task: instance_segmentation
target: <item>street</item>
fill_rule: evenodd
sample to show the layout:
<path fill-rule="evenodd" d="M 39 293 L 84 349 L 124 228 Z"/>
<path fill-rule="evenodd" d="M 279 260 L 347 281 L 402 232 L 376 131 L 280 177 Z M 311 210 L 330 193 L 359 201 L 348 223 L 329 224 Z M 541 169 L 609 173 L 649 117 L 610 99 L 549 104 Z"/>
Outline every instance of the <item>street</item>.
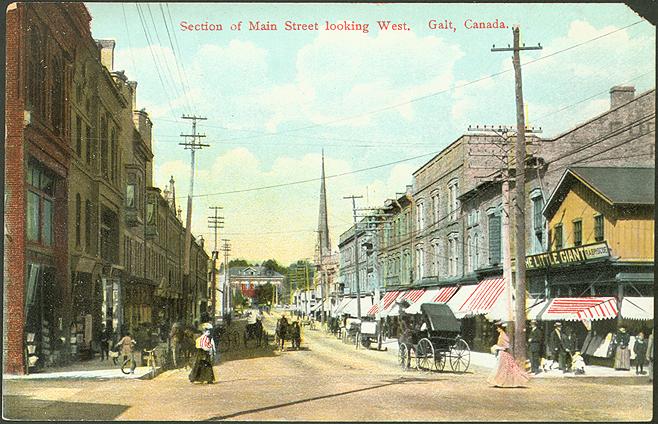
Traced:
<path fill-rule="evenodd" d="M 191 384 L 184 369 L 167 371 L 152 380 L 4 380 L 4 418 L 13 419 L 52 420 L 90 419 L 99 420 L 278 420 L 375 421 L 395 420 L 432 421 L 510 420 L 545 421 L 625 421 L 639 421 L 652 419 L 653 385 L 631 379 L 536 379 L 525 389 L 498 389 L 487 386 L 486 379 L 489 370 L 472 365 L 466 374 L 404 371 L 397 367 L 394 356 L 389 352 L 358 350 L 318 330 L 304 329 L 301 350 L 279 352 L 272 344 L 267 348 L 233 351 L 225 354 L 214 372 L 218 380 L 214 385 Z M 268 316 L 265 327 L 272 335 L 274 319 Z"/>

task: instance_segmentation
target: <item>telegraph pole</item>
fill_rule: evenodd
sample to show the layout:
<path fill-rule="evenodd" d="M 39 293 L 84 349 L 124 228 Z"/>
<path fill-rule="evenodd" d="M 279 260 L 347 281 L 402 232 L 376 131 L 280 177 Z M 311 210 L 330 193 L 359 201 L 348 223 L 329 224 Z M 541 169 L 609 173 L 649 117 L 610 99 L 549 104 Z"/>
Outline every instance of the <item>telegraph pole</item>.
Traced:
<path fill-rule="evenodd" d="M 190 176 L 190 186 L 187 203 L 186 224 L 184 252 L 183 281 L 183 313 L 185 318 L 189 323 L 192 319 L 188 314 L 188 308 L 190 281 L 190 261 L 191 239 L 192 204 L 194 184 L 195 156 L 195 151 L 204 147 L 209 147 L 209 144 L 202 144 L 198 139 L 205 137 L 205 134 L 197 134 L 196 129 L 197 120 L 206 120 L 206 117 L 189 116 L 183 115 L 181 119 L 188 119 L 192 120 L 192 134 L 180 134 L 186 141 L 178 144 L 191 151 Z M 189 137 L 192 141 L 187 141 Z"/>
<path fill-rule="evenodd" d="M 223 217 L 218 216 L 218 210 L 223 208 L 220 206 L 212 206 L 208 208 L 214 211 L 214 216 L 209 216 L 208 219 L 209 220 L 208 225 L 211 230 L 214 230 L 214 249 L 212 253 L 212 292 L 211 296 L 212 314 L 214 320 L 216 313 L 216 300 L 217 282 L 216 267 L 218 256 L 218 247 L 217 245 L 218 229 L 223 228 Z"/>
<path fill-rule="evenodd" d="M 222 293 L 222 317 L 228 312 L 230 311 L 230 303 L 232 302 L 231 295 L 231 290 L 229 278 L 230 274 L 229 269 L 228 259 L 230 250 L 229 241 L 231 240 L 225 239 L 220 239 L 223 241 L 223 245 L 221 249 L 224 254 L 224 285 Z"/>
<path fill-rule="evenodd" d="M 353 195 L 349 196 L 344 196 L 343 198 L 352 200 L 353 209 L 354 231 L 354 246 L 355 256 L 354 254 L 355 262 L 355 279 L 357 295 L 357 318 L 361 321 L 361 299 L 360 295 L 359 272 L 358 260 L 359 256 L 358 254 L 359 252 L 358 235 L 357 226 L 357 210 L 355 200 L 363 198 L 363 196 L 358 196 Z"/>
<path fill-rule="evenodd" d="M 515 87 L 517 126 L 515 156 L 516 164 L 515 189 L 516 187 L 515 212 L 516 250 L 515 255 L 516 277 L 516 298 L 514 340 L 514 347 L 515 359 L 520 363 L 525 363 L 526 355 L 525 329 L 526 283 L 525 255 L 526 251 L 525 240 L 525 172 L 526 151 L 525 134 L 526 129 L 523 105 L 522 82 L 520 55 L 520 50 L 538 50 L 543 48 L 539 45 L 531 47 L 520 46 L 520 29 L 517 24 L 513 29 L 513 48 L 497 48 L 493 45 L 492 51 L 513 51 L 513 64 L 515 72 Z"/>

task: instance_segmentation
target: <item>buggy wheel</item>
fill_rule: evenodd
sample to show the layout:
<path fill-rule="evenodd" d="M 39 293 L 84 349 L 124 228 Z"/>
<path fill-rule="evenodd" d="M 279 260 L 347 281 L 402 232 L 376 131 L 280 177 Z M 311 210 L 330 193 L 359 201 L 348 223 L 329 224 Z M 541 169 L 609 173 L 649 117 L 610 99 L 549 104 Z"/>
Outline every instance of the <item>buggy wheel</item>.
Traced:
<path fill-rule="evenodd" d="M 458 372 L 464 372 L 468 369 L 470 362 L 470 349 L 467 343 L 462 339 L 458 338 L 455 343 L 451 348 L 450 353 L 450 364 L 453 371 Z"/>
<path fill-rule="evenodd" d="M 445 367 L 446 363 L 446 359 L 445 352 L 437 351 L 439 352 L 435 352 L 434 361 L 434 367 L 436 371 L 443 371 Z"/>
<path fill-rule="evenodd" d="M 404 343 L 400 343 L 399 346 L 398 359 L 398 363 L 400 367 L 404 370 L 408 368 L 410 360 L 410 354 L 408 346 Z"/>
<path fill-rule="evenodd" d="M 434 348 L 432 344 L 429 339 L 424 338 L 419 341 L 416 351 L 416 368 L 419 370 L 430 370 L 433 364 L 434 358 Z"/>

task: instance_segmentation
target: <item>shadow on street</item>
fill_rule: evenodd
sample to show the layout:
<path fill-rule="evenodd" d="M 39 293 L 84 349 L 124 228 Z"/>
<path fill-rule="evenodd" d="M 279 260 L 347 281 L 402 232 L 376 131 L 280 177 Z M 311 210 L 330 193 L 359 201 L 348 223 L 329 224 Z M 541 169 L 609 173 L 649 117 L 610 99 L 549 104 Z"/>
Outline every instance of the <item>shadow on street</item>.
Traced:
<path fill-rule="evenodd" d="M 267 411 L 319 400 L 331 398 L 378 389 L 390 386 L 411 383 L 426 383 L 435 380 L 413 377 L 407 377 L 403 376 L 390 380 L 385 380 L 382 384 L 351 390 L 312 397 L 273 405 L 241 411 L 230 414 L 208 418 L 206 421 L 224 420 L 234 418 L 243 415 Z"/>
<path fill-rule="evenodd" d="M 122 405 L 95 403 L 84 403 L 60 401 L 55 402 L 37 399 L 32 398 L 28 396 L 16 395 L 5 395 L 3 398 L 3 415 L 5 419 L 22 420 L 51 420 L 55 421 L 72 420 L 78 420 L 82 417 L 93 417 L 94 420 L 106 421 L 115 419 L 130 407 Z"/>

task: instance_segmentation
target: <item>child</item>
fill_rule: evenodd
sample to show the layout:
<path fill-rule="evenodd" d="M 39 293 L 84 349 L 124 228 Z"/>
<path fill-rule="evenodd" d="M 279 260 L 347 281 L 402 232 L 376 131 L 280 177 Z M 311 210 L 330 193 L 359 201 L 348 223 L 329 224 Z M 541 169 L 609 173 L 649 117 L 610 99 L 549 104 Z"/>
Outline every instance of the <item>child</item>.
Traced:
<path fill-rule="evenodd" d="M 645 373 L 643 369 L 646 354 L 647 350 L 647 343 L 645 339 L 644 341 L 644 336 L 643 332 L 640 332 L 637 337 L 633 349 L 636 356 L 636 375 L 640 374 L 644 375 Z"/>
<path fill-rule="evenodd" d="M 572 357 L 572 369 L 573 367 L 575 375 L 580 375 L 585 374 L 585 363 L 583 358 L 581 355 L 580 351 L 576 351 Z"/>

